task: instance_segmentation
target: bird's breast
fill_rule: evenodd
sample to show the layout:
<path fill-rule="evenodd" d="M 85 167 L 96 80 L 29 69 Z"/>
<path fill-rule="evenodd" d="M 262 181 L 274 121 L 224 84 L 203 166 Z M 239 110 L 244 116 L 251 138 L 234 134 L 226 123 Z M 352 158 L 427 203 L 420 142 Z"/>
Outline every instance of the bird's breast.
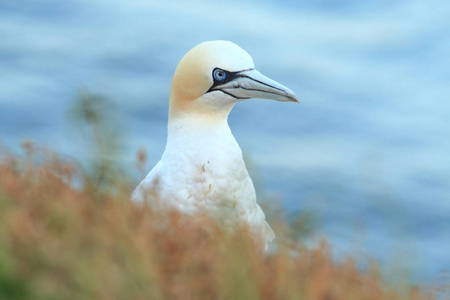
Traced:
<path fill-rule="evenodd" d="M 253 184 L 248 173 L 242 156 L 242 152 L 225 121 L 219 124 L 199 124 L 194 122 L 189 125 L 185 123 L 169 125 L 169 135 L 165 151 L 161 159 L 136 189 L 133 195 L 134 199 L 144 201 L 157 208 L 173 208 L 188 214 L 203 211 L 221 220 L 228 227 L 232 228 L 235 224 L 243 222 L 248 225 L 263 242 L 273 239 L 274 235 L 266 221 L 264 214 L 256 201 L 256 196 Z"/>
<path fill-rule="evenodd" d="M 185 133 L 183 135 L 169 136 L 167 146 L 161 161 L 161 168 L 163 172 L 163 182 L 165 186 L 163 198 L 178 206 L 182 205 L 190 209 L 205 209 L 209 211 L 217 210 L 223 212 L 227 210 L 244 213 L 256 209 L 256 198 L 253 184 L 249 176 L 242 156 L 242 152 L 234 138 L 229 130 L 214 130 L 210 129 L 203 132 Z"/>

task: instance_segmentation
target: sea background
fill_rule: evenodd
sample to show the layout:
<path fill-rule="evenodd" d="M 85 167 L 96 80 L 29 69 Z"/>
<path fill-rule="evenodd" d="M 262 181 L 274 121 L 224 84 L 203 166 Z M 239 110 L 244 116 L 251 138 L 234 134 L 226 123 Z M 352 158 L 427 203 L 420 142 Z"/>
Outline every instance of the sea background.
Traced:
<path fill-rule="evenodd" d="M 387 270 L 394 265 L 399 266 L 417 282 L 435 282 L 450 271 L 450 2 L 442 0 L 346 1 L 206 1 L 56 1 L 0 1 L 0 143 L 19 154 L 21 141 L 29 140 L 57 151 L 67 158 L 82 161 L 90 159 L 89 148 L 68 118 L 70 109 L 85 90 L 105 97 L 113 103 L 123 154 L 131 170 L 138 150 L 145 149 L 148 156 L 148 171 L 159 159 L 165 147 L 168 104 L 171 78 L 178 62 L 189 49 L 202 41 L 222 39 L 234 41 L 252 55 L 256 66 L 262 73 L 292 89 L 301 100 L 301 105 L 256 99 L 237 103 L 229 118 L 229 124 L 247 159 L 261 197 L 282 206 L 290 217 L 305 212 L 314 215 L 318 228 L 317 237 L 325 236 L 330 240 L 337 260 L 356 252 L 367 258 L 376 258 Z"/>

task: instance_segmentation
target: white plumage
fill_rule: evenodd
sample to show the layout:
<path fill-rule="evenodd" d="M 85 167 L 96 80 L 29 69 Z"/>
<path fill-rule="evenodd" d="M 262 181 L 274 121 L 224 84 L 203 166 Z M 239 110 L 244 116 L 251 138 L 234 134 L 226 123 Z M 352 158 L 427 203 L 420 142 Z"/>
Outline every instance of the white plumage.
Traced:
<path fill-rule="evenodd" d="M 236 102 L 254 97 L 286 101 L 299 101 L 292 91 L 270 79 L 255 70 L 251 57 L 237 45 L 226 41 L 213 41 L 200 44 L 187 53 L 179 63 L 173 79 L 170 100 L 167 144 L 161 159 L 134 191 L 133 199 L 147 202 L 157 209 L 176 209 L 184 213 L 190 214 L 199 211 L 205 212 L 219 219 L 226 226 L 231 227 L 235 224 L 246 223 L 253 233 L 254 237 L 265 244 L 276 236 L 265 220 L 265 215 L 257 203 L 255 190 L 244 163 L 241 150 L 232 134 L 227 122 L 227 117 Z"/>

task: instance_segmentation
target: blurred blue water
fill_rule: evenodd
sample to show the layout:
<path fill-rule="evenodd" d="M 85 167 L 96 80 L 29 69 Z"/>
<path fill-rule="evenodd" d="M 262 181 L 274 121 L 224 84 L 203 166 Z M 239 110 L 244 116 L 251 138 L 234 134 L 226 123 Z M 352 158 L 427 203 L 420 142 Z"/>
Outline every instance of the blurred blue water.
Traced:
<path fill-rule="evenodd" d="M 67 109 L 77 97 L 78 89 L 86 88 L 113 99 L 123 113 L 122 122 L 128 126 L 124 140 L 130 162 L 138 148 L 146 147 L 151 165 L 159 159 L 165 144 L 167 106 L 171 77 L 179 60 L 191 47 L 205 40 L 223 39 L 235 41 L 250 53 L 259 71 L 293 89 L 303 102 L 301 106 L 260 100 L 251 100 L 237 104 L 228 121 L 238 141 L 257 167 L 255 176 L 266 186 L 266 190 L 292 213 L 302 210 L 319 211 L 322 231 L 333 241 L 338 256 L 354 251 L 363 251 L 387 263 L 400 263 L 417 272 L 420 280 L 433 281 L 439 272 L 450 268 L 450 2 L 442 0 L 422 1 L 250 1 L 228 1 L 214 4 L 191 0 L 188 6 L 176 1 L 130 1 L 114 4 L 105 0 L 59 2 L 46 0 L 38 2 L 0 0 L 0 141 L 15 149 L 23 139 L 31 139 L 82 160 L 89 155 L 67 124 Z"/>

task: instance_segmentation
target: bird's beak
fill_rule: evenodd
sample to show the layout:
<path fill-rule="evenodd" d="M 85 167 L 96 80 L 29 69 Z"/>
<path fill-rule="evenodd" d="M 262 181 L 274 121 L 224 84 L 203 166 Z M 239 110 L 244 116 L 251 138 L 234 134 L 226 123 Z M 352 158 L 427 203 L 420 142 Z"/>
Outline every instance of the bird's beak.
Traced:
<path fill-rule="evenodd" d="M 300 103 L 300 102 L 296 95 L 290 89 L 263 75 L 255 69 L 252 69 L 234 73 L 233 79 L 223 84 L 215 86 L 212 90 L 219 90 L 232 96 L 239 99 L 259 98 L 264 99 L 270 99 L 278 101 L 291 102 L 295 102 Z"/>

